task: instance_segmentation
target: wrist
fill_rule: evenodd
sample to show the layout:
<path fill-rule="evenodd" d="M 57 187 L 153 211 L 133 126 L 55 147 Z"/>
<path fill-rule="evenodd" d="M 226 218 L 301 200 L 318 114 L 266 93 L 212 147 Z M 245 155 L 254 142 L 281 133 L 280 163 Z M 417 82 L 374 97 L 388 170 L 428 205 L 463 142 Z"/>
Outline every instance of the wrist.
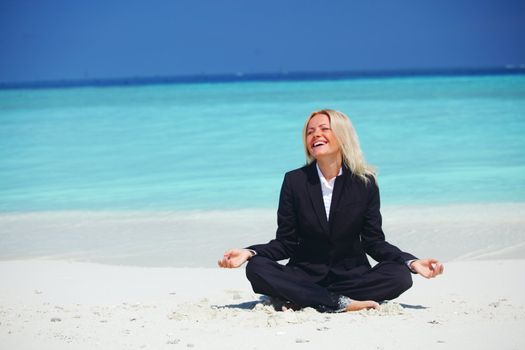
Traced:
<path fill-rule="evenodd" d="M 414 267 L 414 263 L 419 260 L 415 259 L 408 262 L 408 267 L 412 272 L 416 272 L 415 268 Z"/>
<path fill-rule="evenodd" d="M 253 256 L 257 255 L 257 252 L 254 250 L 250 249 L 246 249 L 247 253 L 247 260 L 250 260 Z"/>

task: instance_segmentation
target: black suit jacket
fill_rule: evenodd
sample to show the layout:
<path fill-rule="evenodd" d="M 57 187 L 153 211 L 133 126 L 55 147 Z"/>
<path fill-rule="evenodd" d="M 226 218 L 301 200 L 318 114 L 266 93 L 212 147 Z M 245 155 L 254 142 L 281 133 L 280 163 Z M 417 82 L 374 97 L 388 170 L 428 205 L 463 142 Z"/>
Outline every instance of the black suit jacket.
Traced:
<path fill-rule="evenodd" d="M 366 253 L 379 262 L 388 261 L 403 263 L 416 257 L 399 249 L 385 241 L 381 220 L 379 190 L 373 177 L 368 183 L 353 174 L 345 166 L 342 173 L 335 181 L 328 222 L 322 196 L 321 186 L 315 163 L 309 165 L 286 173 L 281 190 L 278 211 L 278 226 L 276 238 L 265 244 L 255 245 L 248 248 L 255 250 L 257 254 L 275 260 L 290 258 L 288 265 L 308 279 L 318 281 L 322 279 L 330 272 L 337 274 L 348 274 L 352 269 L 365 270 L 371 268 Z"/>

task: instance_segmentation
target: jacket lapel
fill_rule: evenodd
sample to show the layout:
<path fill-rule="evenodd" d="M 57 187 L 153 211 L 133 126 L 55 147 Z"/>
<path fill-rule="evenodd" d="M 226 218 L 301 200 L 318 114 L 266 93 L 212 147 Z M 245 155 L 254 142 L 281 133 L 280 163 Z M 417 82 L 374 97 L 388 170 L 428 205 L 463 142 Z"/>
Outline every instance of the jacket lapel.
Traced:
<path fill-rule="evenodd" d="M 330 225 L 330 229 L 332 228 L 332 224 L 335 220 L 335 218 L 339 204 L 340 199 L 344 190 L 346 183 L 346 179 L 348 176 L 348 170 L 343 164 L 343 171 L 342 175 L 338 176 L 335 181 L 330 208 L 329 221 Z"/>
<path fill-rule="evenodd" d="M 309 195 L 315 212 L 318 218 L 324 233 L 328 235 L 329 233 L 329 227 L 323 200 L 321 186 L 319 177 L 317 173 L 315 162 L 312 162 L 308 168 L 307 176 L 308 180 L 307 186 Z"/>

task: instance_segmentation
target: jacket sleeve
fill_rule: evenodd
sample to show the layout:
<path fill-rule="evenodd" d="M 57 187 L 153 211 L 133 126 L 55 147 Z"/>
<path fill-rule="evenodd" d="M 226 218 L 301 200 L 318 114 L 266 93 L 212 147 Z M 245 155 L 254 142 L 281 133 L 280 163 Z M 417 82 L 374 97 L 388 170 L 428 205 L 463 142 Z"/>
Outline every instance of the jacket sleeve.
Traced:
<path fill-rule="evenodd" d="M 247 248 L 257 251 L 257 255 L 267 257 L 276 261 L 286 259 L 294 256 L 298 246 L 297 227 L 297 216 L 294 204 L 294 198 L 293 191 L 288 174 L 286 174 L 281 188 L 278 210 L 277 215 L 278 226 L 276 234 L 276 238 L 265 244 L 254 245 Z"/>
<path fill-rule="evenodd" d="M 378 262 L 385 261 L 396 261 L 402 263 L 417 258 L 411 254 L 401 251 L 400 249 L 386 241 L 384 233 L 382 229 L 382 218 L 380 212 L 380 200 L 379 189 L 374 179 L 370 177 L 370 182 L 366 184 L 368 191 L 368 202 L 361 234 L 361 241 L 365 252 Z"/>

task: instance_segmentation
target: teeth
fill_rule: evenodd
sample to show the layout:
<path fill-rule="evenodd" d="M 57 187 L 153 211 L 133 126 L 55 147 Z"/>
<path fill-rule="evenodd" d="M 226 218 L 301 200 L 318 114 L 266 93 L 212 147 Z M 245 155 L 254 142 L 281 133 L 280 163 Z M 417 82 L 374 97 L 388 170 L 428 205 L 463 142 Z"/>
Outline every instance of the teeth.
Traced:
<path fill-rule="evenodd" d="M 326 144 L 323 142 L 317 142 L 312 145 L 315 147 Z"/>

